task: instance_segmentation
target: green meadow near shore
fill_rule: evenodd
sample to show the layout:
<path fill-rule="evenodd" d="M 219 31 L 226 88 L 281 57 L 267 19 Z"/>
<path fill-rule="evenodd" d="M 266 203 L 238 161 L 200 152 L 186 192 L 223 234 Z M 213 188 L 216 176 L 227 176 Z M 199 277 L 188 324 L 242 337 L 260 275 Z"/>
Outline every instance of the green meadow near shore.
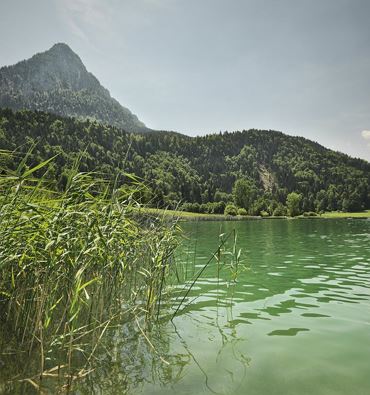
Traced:
<path fill-rule="evenodd" d="M 322 217 L 327 218 L 370 218 L 370 210 L 366 210 L 362 212 L 328 212 L 323 214 Z"/>
<path fill-rule="evenodd" d="M 250 216 L 248 215 L 244 216 L 238 215 L 234 216 L 230 216 L 219 214 L 191 213 L 178 210 L 170 210 L 149 208 L 145 208 L 141 210 L 146 213 L 177 218 L 190 221 L 196 220 L 205 221 L 236 221 L 266 219 L 294 219 L 290 217 L 282 216 L 268 216 L 264 217 L 258 216 Z M 299 219 L 313 218 L 316 219 L 343 219 L 356 218 L 363 219 L 370 218 L 370 210 L 366 210 L 361 212 L 327 212 L 320 215 L 307 217 L 301 215 L 294 218 Z"/>

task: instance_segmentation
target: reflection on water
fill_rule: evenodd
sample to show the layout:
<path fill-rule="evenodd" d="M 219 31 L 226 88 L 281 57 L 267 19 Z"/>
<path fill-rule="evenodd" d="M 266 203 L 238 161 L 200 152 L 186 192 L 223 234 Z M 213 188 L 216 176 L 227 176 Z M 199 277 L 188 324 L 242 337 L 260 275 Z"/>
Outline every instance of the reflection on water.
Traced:
<path fill-rule="evenodd" d="M 97 356 L 97 369 L 78 386 L 76 394 L 169 394 L 328 395 L 369 395 L 370 384 L 370 220 L 315 220 L 269 220 L 219 223 L 213 222 L 185 223 L 182 228 L 187 236 L 178 252 L 177 260 L 183 266 L 183 276 L 190 282 L 216 249 L 219 241 L 218 234 L 236 229 L 238 236 L 238 247 L 242 248 L 239 274 L 236 281 L 230 281 L 231 273 L 228 266 L 220 267 L 214 260 L 204 271 L 184 302 L 173 322 L 167 320 L 147 333 L 156 350 L 129 324 L 111 331 L 105 350 Z M 173 292 L 173 302 L 179 303 L 184 294 Z M 228 249 L 233 249 L 231 240 Z"/>

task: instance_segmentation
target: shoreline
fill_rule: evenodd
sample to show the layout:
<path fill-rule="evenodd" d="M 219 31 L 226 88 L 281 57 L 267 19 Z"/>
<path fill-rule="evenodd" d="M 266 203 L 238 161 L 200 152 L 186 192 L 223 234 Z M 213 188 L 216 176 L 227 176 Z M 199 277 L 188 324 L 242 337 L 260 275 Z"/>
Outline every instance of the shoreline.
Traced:
<path fill-rule="evenodd" d="M 221 214 L 216 214 L 194 213 L 175 210 L 146 208 L 144 209 L 140 210 L 146 214 L 153 214 L 159 216 L 166 216 L 179 219 L 181 221 L 240 221 L 273 220 L 286 219 L 284 220 L 307 219 L 370 219 L 370 209 L 362 212 L 327 212 L 323 214 L 315 216 L 305 216 L 301 215 L 296 217 L 280 216 L 268 216 L 264 217 L 260 216 L 239 216 L 241 215 L 233 216 L 229 216 Z"/>

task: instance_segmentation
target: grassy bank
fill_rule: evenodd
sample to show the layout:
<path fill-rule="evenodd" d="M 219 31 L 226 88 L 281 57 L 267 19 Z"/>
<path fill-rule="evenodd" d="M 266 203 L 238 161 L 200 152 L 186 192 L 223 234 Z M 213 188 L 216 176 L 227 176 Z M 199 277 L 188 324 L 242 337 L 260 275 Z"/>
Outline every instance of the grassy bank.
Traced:
<path fill-rule="evenodd" d="M 195 213 L 176 210 L 161 209 L 149 208 L 142 208 L 141 211 L 142 213 L 151 215 L 156 216 L 161 216 L 169 218 L 177 218 L 181 220 L 188 221 L 194 221 L 198 220 L 207 221 L 227 221 L 250 220 L 257 220 L 262 218 L 258 216 L 228 216 L 220 214 L 213 214 Z"/>
<path fill-rule="evenodd" d="M 149 208 L 144 208 L 140 210 L 144 213 L 156 216 L 161 216 L 169 218 L 178 218 L 185 221 L 237 221 L 251 220 L 266 219 L 292 219 L 288 217 L 275 217 L 271 216 L 267 217 L 253 216 L 228 216 L 220 214 L 213 214 L 195 213 L 176 210 L 168 210 Z M 370 218 L 370 209 L 362 212 L 329 212 L 319 215 L 311 217 L 306 217 L 300 216 L 295 218 L 323 218 L 327 219 L 352 218 L 356 218 L 363 219 Z"/>
<path fill-rule="evenodd" d="M 321 215 L 321 217 L 326 218 L 370 218 L 370 210 L 366 210 L 362 212 L 328 212 Z"/>

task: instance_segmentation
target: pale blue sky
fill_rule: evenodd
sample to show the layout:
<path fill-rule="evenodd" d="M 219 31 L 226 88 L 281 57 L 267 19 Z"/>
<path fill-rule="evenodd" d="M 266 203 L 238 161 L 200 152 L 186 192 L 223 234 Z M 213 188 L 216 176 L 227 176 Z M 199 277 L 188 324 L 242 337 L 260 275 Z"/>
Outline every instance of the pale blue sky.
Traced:
<path fill-rule="evenodd" d="M 130 108 L 150 128 L 175 130 L 190 135 L 255 128 L 279 130 L 290 134 L 305 136 L 331 148 L 370 160 L 370 106 L 370 0 L 103 0 L 0 0 L 0 65 L 12 64 L 50 47 L 57 42 L 65 42 L 81 57 L 86 66 L 123 106 Z"/>

